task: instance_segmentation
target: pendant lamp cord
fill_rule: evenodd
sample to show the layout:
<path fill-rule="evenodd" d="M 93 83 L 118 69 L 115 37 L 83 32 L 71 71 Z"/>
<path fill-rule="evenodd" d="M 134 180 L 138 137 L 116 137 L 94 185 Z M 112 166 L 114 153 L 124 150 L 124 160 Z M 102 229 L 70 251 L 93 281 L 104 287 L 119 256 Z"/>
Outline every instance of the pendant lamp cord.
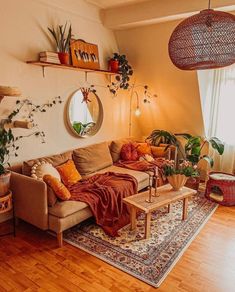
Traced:
<path fill-rule="evenodd" d="M 209 0 L 208 9 L 211 9 L 211 0 Z"/>

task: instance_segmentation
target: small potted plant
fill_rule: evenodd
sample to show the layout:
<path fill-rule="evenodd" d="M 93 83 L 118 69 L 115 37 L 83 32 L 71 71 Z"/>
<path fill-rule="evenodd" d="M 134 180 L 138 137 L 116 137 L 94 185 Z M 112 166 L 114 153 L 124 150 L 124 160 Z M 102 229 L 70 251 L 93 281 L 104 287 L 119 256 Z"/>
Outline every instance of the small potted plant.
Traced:
<path fill-rule="evenodd" d="M 133 74 L 133 70 L 131 66 L 128 62 L 125 55 L 121 55 L 117 53 L 114 53 L 112 58 L 109 62 L 109 67 L 110 71 L 120 74 L 115 77 L 116 81 L 117 82 L 112 82 L 112 84 L 110 85 L 108 85 L 108 87 L 111 93 L 115 95 L 118 89 L 128 89 L 130 85 L 129 82 L 131 74 L 132 76 Z"/>
<path fill-rule="evenodd" d="M 61 63 L 66 65 L 69 64 L 69 53 L 70 43 L 72 36 L 72 31 L 71 24 L 68 28 L 68 31 L 67 28 L 67 23 L 66 21 L 65 25 L 59 25 L 56 31 L 53 27 L 52 29 L 48 27 L 49 32 L 50 32 L 54 39 L 56 43 L 58 54 L 59 59 Z M 67 30 L 67 34 L 66 32 Z"/>
<path fill-rule="evenodd" d="M 167 178 L 169 183 L 170 183 L 174 190 L 179 190 L 184 186 L 186 182 L 189 177 L 198 177 L 199 173 L 197 169 L 197 165 L 193 165 L 190 161 L 186 160 L 184 160 L 179 164 L 176 166 L 174 160 L 166 160 L 163 165 L 162 169 L 164 174 Z"/>

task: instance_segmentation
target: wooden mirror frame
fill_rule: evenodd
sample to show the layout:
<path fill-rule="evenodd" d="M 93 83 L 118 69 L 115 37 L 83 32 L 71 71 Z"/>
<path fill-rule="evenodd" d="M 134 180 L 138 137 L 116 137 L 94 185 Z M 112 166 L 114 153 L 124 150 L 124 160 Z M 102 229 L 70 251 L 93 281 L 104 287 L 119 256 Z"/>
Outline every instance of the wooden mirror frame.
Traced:
<path fill-rule="evenodd" d="M 70 96 L 67 103 L 66 113 L 67 117 L 67 123 L 69 127 L 69 128 L 75 136 L 81 138 L 85 138 L 93 136 L 99 131 L 102 125 L 103 121 L 103 107 L 101 101 L 99 97 L 96 93 L 92 92 L 89 93 L 94 95 L 98 103 L 99 111 L 99 116 L 97 121 L 95 125 L 88 134 L 84 135 L 80 135 L 73 127 L 70 118 L 69 111 L 72 99 L 76 93 L 76 92 L 81 91 L 80 87 L 79 89 L 75 90 Z"/>

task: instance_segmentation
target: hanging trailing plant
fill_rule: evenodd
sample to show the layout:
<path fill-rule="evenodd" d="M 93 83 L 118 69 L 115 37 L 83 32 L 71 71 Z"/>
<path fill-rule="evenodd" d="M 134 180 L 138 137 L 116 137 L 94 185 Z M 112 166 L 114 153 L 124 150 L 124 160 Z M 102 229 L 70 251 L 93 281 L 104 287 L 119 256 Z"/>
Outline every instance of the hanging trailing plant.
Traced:
<path fill-rule="evenodd" d="M 130 78 L 130 76 L 133 75 L 133 70 L 127 59 L 125 55 L 121 55 L 117 53 L 114 53 L 113 56 L 112 60 L 118 61 L 118 73 L 120 74 L 115 76 L 116 81 L 108 85 L 109 90 L 113 95 L 117 95 L 116 94 L 119 89 L 123 89 L 125 90 L 129 89 L 130 83 L 129 84 Z"/>
<path fill-rule="evenodd" d="M 28 108 L 26 119 L 33 124 L 34 127 L 38 126 L 34 122 L 34 114 L 38 112 L 45 113 L 47 109 L 52 107 L 57 104 L 61 104 L 62 102 L 61 97 L 59 96 L 53 99 L 50 102 L 40 105 L 35 104 L 31 101 L 29 99 L 19 100 L 16 101 L 16 109 L 11 112 L 6 119 L 3 119 L 0 124 L 0 175 L 5 174 L 7 171 L 6 167 L 10 167 L 9 161 L 11 156 L 17 157 L 18 155 L 19 145 L 17 145 L 20 140 L 32 136 L 38 137 L 41 139 L 41 143 L 45 143 L 45 133 L 42 131 L 36 131 L 27 135 L 14 136 L 12 129 L 8 125 L 12 123 L 14 118 L 18 115 L 24 106 L 27 106 L 27 110 Z"/>

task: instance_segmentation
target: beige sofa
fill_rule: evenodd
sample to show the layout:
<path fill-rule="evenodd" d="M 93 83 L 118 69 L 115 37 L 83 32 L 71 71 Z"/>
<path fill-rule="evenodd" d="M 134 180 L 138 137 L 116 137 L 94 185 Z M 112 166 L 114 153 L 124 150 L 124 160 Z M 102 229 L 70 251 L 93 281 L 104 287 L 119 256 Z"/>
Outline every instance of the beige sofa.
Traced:
<path fill-rule="evenodd" d="M 135 171 L 115 166 L 114 164 L 119 158 L 120 152 L 122 145 L 128 141 L 124 139 L 122 140 L 113 141 L 110 143 L 104 142 L 60 154 L 27 161 L 22 164 L 12 169 L 11 186 L 14 195 L 15 205 L 15 213 L 16 217 L 21 219 L 38 227 L 43 230 L 49 230 L 56 233 L 59 245 L 61 246 L 63 241 L 63 231 L 87 219 L 92 216 L 91 210 L 87 204 L 83 202 L 73 201 L 58 201 L 55 196 L 52 190 L 43 182 L 30 177 L 31 171 L 31 167 L 37 162 L 43 160 L 52 163 L 52 165 L 57 166 L 65 162 L 69 159 L 73 159 L 78 170 L 83 177 L 89 176 L 98 173 L 104 173 L 108 171 L 119 173 L 126 173 L 131 175 L 137 179 L 139 191 L 147 187 L 149 182 L 149 176 L 146 172 Z"/>

